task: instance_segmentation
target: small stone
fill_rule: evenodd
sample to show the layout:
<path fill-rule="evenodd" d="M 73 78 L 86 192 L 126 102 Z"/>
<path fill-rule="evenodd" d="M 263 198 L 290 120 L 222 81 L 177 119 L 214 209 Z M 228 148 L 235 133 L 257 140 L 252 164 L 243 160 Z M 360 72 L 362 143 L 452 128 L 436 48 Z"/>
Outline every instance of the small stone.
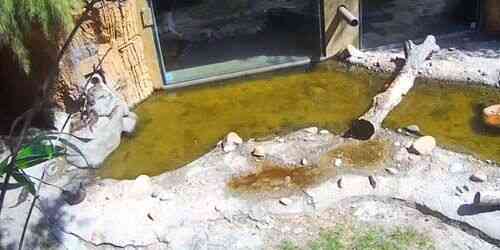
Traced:
<path fill-rule="evenodd" d="M 306 127 L 305 132 L 312 134 L 317 134 L 318 132 L 318 128 L 316 127 L 309 127 L 311 128 L 307 128 Z"/>
<path fill-rule="evenodd" d="M 304 159 L 301 160 L 301 165 L 305 166 L 308 165 L 308 160 L 304 158 Z"/>
<path fill-rule="evenodd" d="M 239 145 L 243 143 L 243 141 L 241 137 L 237 134 L 234 132 L 230 132 L 226 137 L 222 143 L 222 145 L 223 151 L 227 153 L 228 152 L 234 151 L 237 147 Z"/>
<path fill-rule="evenodd" d="M 470 180 L 476 182 L 483 182 L 487 181 L 487 175 L 481 171 L 478 171 L 476 172 L 472 175 L 470 176 Z"/>
<path fill-rule="evenodd" d="M 289 198 L 281 198 L 279 201 L 279 203 L 285 206 L 287 206 L 291 204 L 292 204 L 293 201 Z"/>
<path fill-rule="evenodd" d="M 389 167 L 389 168 L 384 169 L 390 174 L 393 175 L 397 175 L 399 172 L 400 171 L 395 168 L 393 168 Z"/>
<path fill-rule="evenodd" d="M 399 147 L 401 146 L 401 143 L 397 141 L 394 143 L 394 146 Z"/>
<path fill-rule="evenodd" d="M 323 130 L 325 129 L 321 130 L 320 130 L 319 134 L 323 135 L 327 135 L 331 133 L 327 130 Z"/>
<path fill-rule="evenodd" d="M 255 147 L 252 152 L 252 155 L 258 157 L 264 157 L 265 155 L 265 151 L 263 147 L 261 146 L 255 146 Z"/>
<path fill-rule="evenodd" d="M 285 139 L 283 138 L 279 138 L 276 140 L 280 143 L 284 143 L 285 141 Z"/>
<path fill-rule="evenodd" d="M 335 159 L 334 164 L 336 167 L 341 167 L 343 162 L 342 161 L 341 159 Z"/>
<path fill-rule="evenodd" d="M 410 149 L 410 152 L 422 155 L 427 155 L 431 154 L 433 150 L 436 146 L 436 141 L 434 137 L 430 136 L 423 136 L 414 141 Z"/>
<path fill-rule="evenodd" d="M 420 132 L 420 128 L 416 125 L 410 125 L 406 127 L 405 126 L 405 130 L 411 133 L 415 134 L 419 134 Z"/>

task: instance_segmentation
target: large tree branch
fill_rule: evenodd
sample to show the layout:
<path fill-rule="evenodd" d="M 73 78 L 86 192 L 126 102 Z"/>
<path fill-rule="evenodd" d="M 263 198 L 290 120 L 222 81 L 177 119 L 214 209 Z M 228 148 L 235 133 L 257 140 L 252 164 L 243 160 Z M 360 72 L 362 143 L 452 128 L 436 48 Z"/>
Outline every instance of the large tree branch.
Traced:
<path fill-rule="evenodd" d="M 411 41 L 405 42 L 405 51 L 406 61 L 399 73 L 387 89 L 374 97 L 372 107 L 365 114 L 355 121 L 354 121 L 351 129 L 349 135 L 355 138 L 364 139 L 370 139 L 381 126 L 383 121 L 387 116 L 402 100 L 402 99 L 409 91 L 413 87 L 415 79 L 417 78 L 419 69 L 432 54 L 440 49 L 434 36 L 429 35 L 422 44 L 416 45 Z M 358 54 L 362 52 L 348 52 L 351 54 Z"/>

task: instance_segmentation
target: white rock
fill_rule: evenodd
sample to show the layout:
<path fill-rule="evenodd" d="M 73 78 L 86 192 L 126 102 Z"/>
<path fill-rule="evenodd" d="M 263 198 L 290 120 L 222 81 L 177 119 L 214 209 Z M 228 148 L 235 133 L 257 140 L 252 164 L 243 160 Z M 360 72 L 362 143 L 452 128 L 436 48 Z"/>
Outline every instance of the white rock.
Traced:
<path fill-rule="evenodd" d="M 140 175 L 134 180 L 129 193 L 134 197 L 138 197 L 136 198 L 147 196 L 151 196 L 153 193 L 153 189 L 152 182 L 150 177 L 146 175 Z"/>
<path fill-rule="evenodd" d="M 401 146 L 401 143 L 397 141 L 394 143 L 394 146 L 399 147 Z"/>
<path fill-rule="evenodd" d="M 400 171 L 395 168 L 388 167 L 390 168 L 386 168 L 386 170 L 389 174 L 393 175 L 397 175 L 399 172 Z"/>
<path fill-rule="evenodd" d="M 420 133 L 420 128 L 416 125 L 410 125 L 404 128 L 409 132 L 414 133 Z"/>
<path fill-rule="evenodd" d="M 263 147 L 261 146 L 255 146 L 255 147 L 252 152 L 252 155 L 258 157 L 264 157 L 265 155 L 265 151 Z"/>
<path fill-rule="evenodd" d="M 308 160 L 304 158 L 304 159 L 301 160 L 301 165 L 306 166 L 304 165 L 308 165 Z"/>
<path fill-rule="evenodd" d="M 287 206 L 291 204 L 292 204 L 293 201 L 289 198 L 281 198 L 279 201 L 279 203 L 285 206 Z"/>
<path fill-rule="evenodd" d="M 475 172 L 473 175 L 470 176 L 470 180 L 476 182 L 483 182 L 487 181 L 487 176 L 484 172 L 480 171 Z"/>
<path fill-rule="evenodd" d="M 343 162 L 341 159 L 335 159 L 334 164 L 337 168 L 338 167 L 342 166 Z"/>
<path fill-rule="evenodd" d="M 422 155 L 426 155 L 431 154 L 433 150 L 436 146 L 436 141 L 434 137 L 430 136 L 423 136 L 414 141 L 411 147 L 411 151 L 418 154 Z"/>
<path fill-rule="evenodd" d="M 222 143 L 222 148 L 224 152 L 230 152 L 235 150 L 238 146 L 239 144 L 240 146 L 243 142 L 242 138 L 236 133 L 234 132 L 230 132 L 226 137 Z"/>
<path fill-rule="evenodd" d="M 276 140 L 280 143 L 284 143 L 285 141 L 285 139 L 283 138 L 279 138 Z"/>
<path fill-rule="evenodd" d="M 325 129 L 322 130 L 318 133 L 322 135 L 327 135 L 331 133 L 327 130 L 323 130 Z"/>
<path fill-rule="evenodd" d="M 316 127 L 310 127 L 303 130 L 306 132 L 312 134 L 317 134 L 318 132 L 318 128 Z"/>

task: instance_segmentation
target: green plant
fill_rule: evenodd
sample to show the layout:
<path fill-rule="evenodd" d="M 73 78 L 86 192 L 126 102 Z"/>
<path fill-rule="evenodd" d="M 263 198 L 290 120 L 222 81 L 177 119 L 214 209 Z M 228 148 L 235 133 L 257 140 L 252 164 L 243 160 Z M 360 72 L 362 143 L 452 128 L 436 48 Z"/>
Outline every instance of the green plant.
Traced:
<path fill-rule="evenodd" d="M 29 57 L 29 52 L 25 45 L 26 38 L 30 35 L 33 29 L 33 25 L 39 25 L 45 36 L 51 40 L 56 37 L 59 31 L 69 31 L 73 24 L 72 14 L 75 8 L 81 7 L 82 0 L 0 0 L 0 46 L 6 46 L 10 47 L 17 57 L 20 63 L 26 71 L 29 71 L 30 62 Z"/>

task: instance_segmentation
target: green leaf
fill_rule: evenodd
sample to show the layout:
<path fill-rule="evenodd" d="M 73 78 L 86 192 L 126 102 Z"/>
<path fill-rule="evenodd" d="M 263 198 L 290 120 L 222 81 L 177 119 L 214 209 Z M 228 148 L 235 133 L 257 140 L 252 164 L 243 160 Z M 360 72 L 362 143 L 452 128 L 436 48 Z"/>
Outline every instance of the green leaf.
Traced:
<path fill-rule="evenodd" d="M 18 170 L 17 170 L 12 173 L 12 177 L 20 184 L 27 188 L 27 189 L 32 195 L 36 195 L 36 193 L 35 184 L 23 173 Z"/>

